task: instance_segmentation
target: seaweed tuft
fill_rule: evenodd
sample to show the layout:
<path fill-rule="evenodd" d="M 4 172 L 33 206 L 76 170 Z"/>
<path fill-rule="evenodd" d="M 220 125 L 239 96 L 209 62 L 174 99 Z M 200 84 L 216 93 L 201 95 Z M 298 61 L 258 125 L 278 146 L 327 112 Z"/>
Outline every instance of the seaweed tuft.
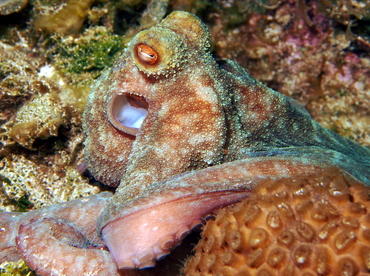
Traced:
<path fill-rule="evenodd" d="M 123 38 L 110 32 L 104 27 L 94 27 L 87 30 L 84 34 L 77 38 L 57 36 L 54 36 L 56 44 L 55 65 L 65 74 L 79 75 L 85 73 L 91 74 L 92 78 L 97 78 L 101 73 L 103 69 L 112 65 L 118 53 L 120 53 L 124 47 Z"/>

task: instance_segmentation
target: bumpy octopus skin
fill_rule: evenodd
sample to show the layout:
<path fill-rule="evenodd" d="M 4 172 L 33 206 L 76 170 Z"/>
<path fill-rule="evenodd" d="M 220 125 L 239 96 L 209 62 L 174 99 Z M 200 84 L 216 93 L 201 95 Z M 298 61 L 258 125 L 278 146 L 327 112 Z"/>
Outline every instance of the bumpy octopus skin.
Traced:
<path fill-rule="evenodd" d="M 68 252 L 81 252 L 81 262 L 95 260 L 100 262 L 84 266 L 78 275 L 106 275 L 121 273 L 117 269 L 150 267 L 184 237 L 200 219 L 217 208 L 231 204 L 253 193 L 253 189 L 264 183 L 284 179 L 304 179 L 313 174 L 330 172 L 332 167 L 346 178 L 370 185 L 370 150 L 342 137 L 319 125 L 310 116 L 297 102 L 265 86 L 254 79 L 242 68 L 231 61 L 215 61 L 209 52 L 209 33 L 205 25 L 191 13 L 177 11 L 172 13 L 158 25 L 137 34 L 111 69 L 103 74 L 91 92 L 84 114 L 85 155 L 88 168 L 97 179 L 108 185 L 118 187 L 115 194 L 109 199 L 98 199 L 96 206 L 81 203 L 78 207 L 70 207 L 74 211 L 96 210 L 85 220 L 90 229 L 96 225 L 98 233 L 102 240 L 95 236 L 92 242 L 90 236 L 76 226 L 81 218 L 65 218 L 56 206 L 54 213 L 46 209 L 19 216 L 7 213 L 1 214 L 6 220 L 2 227 L 7 230 L 0 237 L 1 251 L 11 250 L 13 256 L 21 255 L 40 275 L 65 275 L 63 271 L 53 272 L 54 266 L 50 264 L 54 256 L 36 251 L 46 244 L 39 240 L 39 247 L 31 243 L 36 233 L 46 233 L 47 237 L 59 236 L 54 245 L 64 246 L 63 256 L 68 256 Z M 107 251 L 91 248 L 91 245 L 101 245 L 102 241 L 109 250 L 111 258 Z M 63 239 L 62 233 L 67 233 L 69 238 Z M 98 258 L 108 258 L 104 264 Z"/>
<path fill-rule="evenodd" d="M 365 183 L 370 183 L 369 160 L 369 150 L 336 134 L 316 123 L 301 106 L 292 100 L 256 81 L 242 68 L 230 60 L 216 63 L 209 51 L 209 33 L 204 24 L 196 17 L 186 12 L 174 12 L 158 25 L 135 36 L 125 52 L 109 72 L 104 75 L 91 93 L 84 116 L 84 125 L 86 134 L 85 153 L 88 166 L 94 176 L 103 182 L 119 186 L 111 201 L 98 220 L 98 230 L 120 268 L 145 267 L 154 265 L 153 261 L 168 253 L 170 247 L 177 243 L 203 216 L 218 207 L 232 203 L 247 196 L 260 179 L 276 179 L 287 176 L 294 177 L 335 166 Z M 146 117 L 138 115 L 138 123 L 129 123 L 125 114 L 127 104 L 143 112 Z"/>
<path fill-rule="evenodd" d="M 40 275 L 120 275 L 118 270 L 109 252 L 101 249 L 103 247 L 102 240 L 98 237 L 95 226 L 97 218 L 113 194 L 108 192 L 104 192 L 97 195 L 64 203 L 57 205 L 53 205 L 25 213 L 16 213 L 6 212 L 0 213 L 0 263 L 7 261 L 16 261 L 22 258 L 26 261 L 28 265 Z M 88 251 L 88 258 L 84 257 Z"/>

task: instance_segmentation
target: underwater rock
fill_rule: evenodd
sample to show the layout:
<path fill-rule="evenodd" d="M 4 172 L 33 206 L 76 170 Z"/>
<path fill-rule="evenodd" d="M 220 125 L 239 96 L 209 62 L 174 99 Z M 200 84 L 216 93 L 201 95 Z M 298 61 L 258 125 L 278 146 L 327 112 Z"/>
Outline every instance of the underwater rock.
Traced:
<path fill-rule="evenodd" d="M 264 1 L 264 3 L 279 3 L 279 5 L 268 9 L 264 12 L 255 11 L 243 22 L 235 26 L 229 24 L 228 18 L 239 13 L 228 14 L 228 9 L 220 9 L 211 18 L 210 30 L 212 35 L 215 55 L 223 59 L 231 59 L 236 61 L 248 70 L 252 76 L 285 95 L 290 96 L 298 100 L 320 124 L 346 137 L 357 141 L 366 146 L 370 146 L 370 114 L 369 110 L 370 102 L 370 56 L 354 45 L 353 40 L 348 36 L 347 31 L 332 19 L 333 14 L 328 14 L 329 6 L 343 14 L 351 12 L 336 6 L 336 1 L 309 1 L 282 0 L 280 1 Z M 344 7 L 353 2 L 352 12 L 364 13 L 370 13 L 369 9 L 364 2 L 352 1 L 340 1 Z M 354 20 L 354 25 L 361 23 Z M 366 26 L 366 19 L 361 25 Z M 307 24 L 307 16 L 311 23 Z M 226 5 L 228 2 L 220 1 Z M 302 7 L 302 3 L 308 7 Z"/>
<path fill-rule="evenodd" d="M 58 10 L 45 15 L 42 15 L 35 20 L 34 25 L 35 29 L 41 29 L 50 32 L 55 32 L 63 34 L 71 34 L 78 33 L 80 30 L 84 21 L 85 21 L 89 9 L 94 0 L 70 0 Z"/>
<path fill-rule="evenodd" d="M 49 93 L 47 94 L 35 96 L 32 100 L 22 107 L 20 108 L 15 117 L 3 126 L 6 131 L 2 134 L 5 144 L 15 142 L 29 149 L 34 149 L 33 144 L 36 139 L 45 139 L 51 136 L 57 136 L 59 127 L 64 124 L 69 120 L 68 115 L 62 105 L 60 99 L 57 94 Z"/>
<path fill-rule="evenodd" d="M 39 69 L 43 60 L 38 58 L 37 59 L 30 56 L 30 50 L 27 48 L 15 46 L 0 42 L 0 69 L 1 67 L 0 76 L 0 124 L 7 122 L 23 104 L 31 98 L 33 94 L 44 93 L 49 89 L 40 80 L 38 75 Z"/>
<path fill-rule="evenodd" d="M 0 15 L 8 15 L 12 13 L 18 12 L 24 8 L 27 5 L 28 1 L 29 0 L 1 0 L 0 5 Z"/>

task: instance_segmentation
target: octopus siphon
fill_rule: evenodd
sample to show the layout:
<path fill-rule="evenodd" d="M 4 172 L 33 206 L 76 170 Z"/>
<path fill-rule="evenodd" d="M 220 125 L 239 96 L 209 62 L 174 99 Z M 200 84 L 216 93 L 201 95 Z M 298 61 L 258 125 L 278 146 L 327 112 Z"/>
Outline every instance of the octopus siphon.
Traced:
<path fill-rule="evenodd" d="M 370 150 L 319 125 L 298 102 L 271 89 L 256 80 L 244 69 L 232 61 L 215 61 L 210 52 L 210 35 L 206 26 L 195 16 L 187 12 L 177 11 L 172 13 L 156 26 L 138 33 L 112 67 L 104 72 L 91 91 L 83 116 L 83 126 L 86 136 L 84 153 L 88 169 L 100 182 L 117 188 L 113 196 L 109 192 L 25 213 L 0 213 L 0 261 L 24 259 L 31 268 L 41 275 L 124 275 L 130 269 L 152 267 L 188 234 L 206 216 L 216 209 L 233 204 L 251 195 L 265 185 L 287 179 L 294 180 L 307 179 L 314 175 L 334 174 L 341 176 L 346 186 L 361 184 L 365 187 L 370 185 Z"/>

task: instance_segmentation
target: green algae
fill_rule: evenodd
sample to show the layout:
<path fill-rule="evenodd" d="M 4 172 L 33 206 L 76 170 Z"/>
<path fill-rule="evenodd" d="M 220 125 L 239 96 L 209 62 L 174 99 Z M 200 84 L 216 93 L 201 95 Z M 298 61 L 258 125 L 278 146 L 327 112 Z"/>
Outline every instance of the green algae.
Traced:
<path fill-rule="evenodd" d="M 5 262 L 1 264 L 0 265 L 0 275 L 3 276 L 36 276 L 36 274 L 32 271 L 30 269 L 27 265 L 23 260 L 19 260 L 21 261 L 13 262 Z"/>
<path fill-rule="evenodd" d="M 17 199 L 12 198 L 8 198 L 10 197 L 6 195 L 0 195 L 0 197 L 2 200 L 4 205 L 12 205 L 15 212 L 26 212 L 30 209 L 29 208 L 33 206 L 32 202 L 29 200 L 29 196 L 28 194 L 24 194 L 24 195 Z M 0 175 L 0 186 L 2 189 L 4 185 L 12 185 L 10 180 L 4 176 Z"/>
<path fill-rule="evenodd" d="M 85 73 L 90 73 L 92 78 L 97 78 L 101 73 L 103 69 L 112 65 L 117 56 L 124 48 L 123 38 L 110 32 L 105 27 L 94 27 L 87 30 L 84 34 L 77 38 L 74 38 L 58 36 L 54 37 L 56 50 L 55 48 L 56 55 L 54 55 L 55 65 L 59 68 L 62 73 L 77 75 Z"/>

